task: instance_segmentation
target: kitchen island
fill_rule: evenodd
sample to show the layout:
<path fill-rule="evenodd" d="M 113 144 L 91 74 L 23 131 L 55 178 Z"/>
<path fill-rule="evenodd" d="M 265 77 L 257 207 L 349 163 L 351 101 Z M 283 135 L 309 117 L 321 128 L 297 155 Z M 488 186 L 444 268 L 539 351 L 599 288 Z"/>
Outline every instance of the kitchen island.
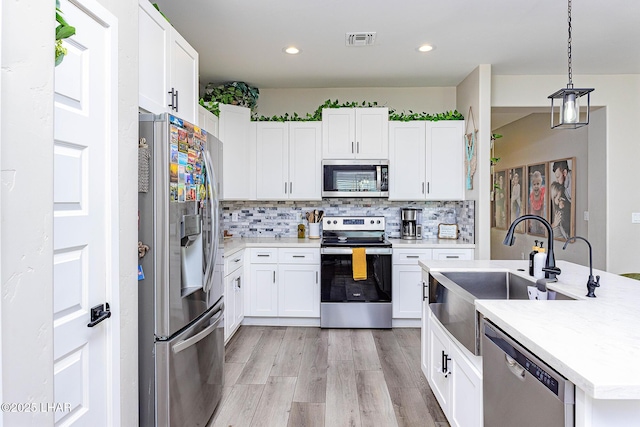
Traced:
<path fill-rule="evenodd" d="M 600 275 L 601 286 L 596 289 L 597 298 L 586 298 L 586 284 L 589 274 L 589 268 L 560 260 L 557 264 L 562 271 L 557 282 L 548 284 L 548 288 L 574 298 L 574 301 L 476 300 L 475 304 L 476 310 L 576 385 L 575 421 L 577 426 L 610 426 L 640 425 L 640 327 L 640 282 L 603 271 L 594 270 L 594 275 Z M 528 266 L 527 261 L 437 261 L 420 263 L 425 272 L 466 271 L 508 271 L 533 280 L 526 272 Z"/>

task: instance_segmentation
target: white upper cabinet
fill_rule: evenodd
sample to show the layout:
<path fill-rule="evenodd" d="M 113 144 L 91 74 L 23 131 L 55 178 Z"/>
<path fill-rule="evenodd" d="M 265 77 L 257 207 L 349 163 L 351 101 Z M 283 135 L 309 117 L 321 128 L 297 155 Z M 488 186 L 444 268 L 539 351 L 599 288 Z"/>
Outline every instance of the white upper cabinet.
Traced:
<path fill-rule="evenodd" d="M 426 159 L 427 181 L 428 185 L 427 192 L 427 200 L 464 200 L 464 180 L 465 176 L 464 165 L 464 121 L 449 121 L 427 122 L 426 127 L 427 148 Z"/>
<path fill-rule="evenodd" d="M 154 7 L 148 0 L 139 0 L 139 105 L 142 109 L 155 114 L 169 112 L 192 123 L 196 123 L 198 117 L 196 109 L 198 96 L 198 54 L 186 41 Z"/>
<path fill-rule="evenodd" d="M 222 200 L 255 200 L 255 131 L 252 137 L 252 124 L 250 120 L 250 112 L 248 108 L 224 104 L 220 104 L 219 131 L 219 138 L 223 143 L 224 147 L 223 156 L 223 183 Z"/>
<path fill-rule="evenodd" d="M 389 200 L 424 200 L 426 196 L 426 129 L 425 122 L 420 121 L 406 122 L 393 122 L 389 123 Z"/>
<path fill-rule="evenodd" d="M 323 109 L 322 131 L 323 151 L 323 159 L 388 159 L 389 147 L 388 108 L 335 108 Z"/>
<path fill-rule="evenodd" d="M 198 118 L 197 125 L 201 128 L 205 130 L 217 138 L 219 137 L 219 121 L 218 117 L 204 107 L 198 104 L 197 107 L 198 114 Z"/>
<path fill-rule="evenodd" d="M 464 121 L 440 121 L 436 122 L 420 121 L 412 122 L 391 122 L 389 126 L 390 139 L 389 150 L 389 186 L 389 200 L 464 200 L 464 194 Z"/>
<path fill-rule="evenodd" d="M 319 122 L 258 122 L 256 134 L 256 168 L 257 174 L 256 187 L 256 196 L 258 200 L 321 200 L 321 126 Z"/>

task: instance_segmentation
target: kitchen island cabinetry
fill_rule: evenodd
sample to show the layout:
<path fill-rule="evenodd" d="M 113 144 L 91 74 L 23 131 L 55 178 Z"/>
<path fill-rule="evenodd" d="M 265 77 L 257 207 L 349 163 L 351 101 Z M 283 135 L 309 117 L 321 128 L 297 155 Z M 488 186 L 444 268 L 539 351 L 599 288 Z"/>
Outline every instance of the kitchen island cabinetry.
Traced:
<path fill-rule="evenodd" d="M 322 124 L 322 141 L 323 159 L 374 159 L 387 160 L 389 155 L 389 133 L 388 108 L 384 107 L 376 108 L 333 108 L 323 109 Z"/>
<path fill-rule="evenodd" d="M 151 113 L 157 114 L 168 112 L 192 123 L 197 123 L 198 77 L 198 54 L 189 44 L 153 6 L 148 0 L 139 0 L 139 107 Z"/>
<path fill-rule="evenodd" d="M 428 327 L 426 348 L 422 348 L 429 353 L 427 369 L 424 373 L 442 409 L 452 426 L 464 427 L 483 426 L 483 410 L 481 357 L 473 355 L 465 349 L 461 349 L 459 345 L 440 325 L 435 317 L 430 315 L 430 311 L 422 314 L 428 318 Z"/>
<path fill-rule="evenodd" d="M 464 121 L 440 121 L 436 122 L 414 121 L 412 122 L 389 122 L 389 175 L 389 200 L 464 200 Z"/>
<path fill-rule="evenodd" d="M 256 199 L 261 200 L 321 200 L 321 124 L 317 122 L 257 122 L 256 127 L 256 166 L 257 180 Z"/>

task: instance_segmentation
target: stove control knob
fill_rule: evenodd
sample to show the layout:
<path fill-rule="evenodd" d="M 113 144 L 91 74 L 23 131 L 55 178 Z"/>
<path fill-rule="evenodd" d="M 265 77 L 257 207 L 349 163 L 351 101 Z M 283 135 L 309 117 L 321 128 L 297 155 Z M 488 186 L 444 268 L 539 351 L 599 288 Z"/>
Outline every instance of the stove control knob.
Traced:
<path fill-rule="evenodd" d="M 334 219 L 333 224 L 337 224 L 337 220 L 335 220 Z"/>
<path fill-rule="evenodd" d="M 379 220 L 377 220 L 377 224 L 380 224 L 382 222 Z"/>
<path fill-rule="evenodd" d="M 370 223 L 373 224 L 376 222 L 373 220 L 371 220 Z"/>

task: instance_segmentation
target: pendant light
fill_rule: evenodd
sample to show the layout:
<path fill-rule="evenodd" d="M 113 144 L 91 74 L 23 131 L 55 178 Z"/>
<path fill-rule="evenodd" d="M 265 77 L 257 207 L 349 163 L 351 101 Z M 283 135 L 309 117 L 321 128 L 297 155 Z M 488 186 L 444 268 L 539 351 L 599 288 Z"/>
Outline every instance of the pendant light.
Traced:
<path fill-rule="evenodd" d="M 571 0 L 568 1 L 568 83 L 566 88 L 561 89 L 547 97 L 551 99 L 551 128 L 575 129 L 587 125 L 589 121 L 590 97 L 590 92 L 594 91 L 594 88 L 584 89 L 573 88 L 572 79 L 572 64 L 571 47 L 572 37 L 571 14 Z M 586 94 L 586 111 L 581 110 L 581 99 Z M 554 100 L 559 100 L 561 103 L 554 104 Z M 580 121 L 582 116 L 584 121 Z"/>

